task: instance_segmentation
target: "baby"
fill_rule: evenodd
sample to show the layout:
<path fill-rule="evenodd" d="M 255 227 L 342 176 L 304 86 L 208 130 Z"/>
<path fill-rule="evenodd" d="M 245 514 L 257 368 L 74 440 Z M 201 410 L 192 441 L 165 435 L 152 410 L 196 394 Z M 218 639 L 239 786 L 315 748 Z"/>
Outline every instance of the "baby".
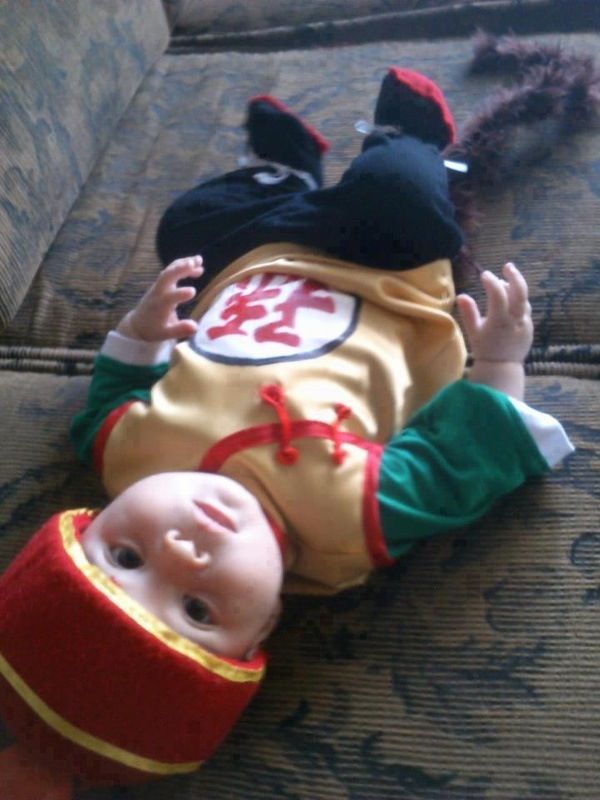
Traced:
<path fill-rule="evenodd" d="M 316 565 L 318 580 L 312 572 L 298 526 L 289 531 L 279 512 L 277 525 L 249 489 L 257 481 L 247 473 L 232 478 L 204 471 L 168 472 L 141 478 L 128 487 L 90 523 L 80 539 L 87 558 L 128 593 L 174 630 L 214 653 L 238 659 L 251 658 L 276 621 L 284 571 L 305 580 L 313 591 L 339 589 L 340 565 L 325 575 L 321 564 Z M 513 264 L 505 265 L 503 281 L 488 271 L 482 274 L 489 310 L 483 319 L 472 297 L 461 295 L 457 301 L 475 360 L 467 379 L 446 388 L 382 449 L 380 474 L 373 476 L 376 498 L 363 494 L 363 501 L 374 504 L 368 513 L 383 519 L 383 533 L 373 523 L 368 535 L 378 536 L 379 559 L 390 563 L 420 538 L 467 523 L 484 513 L 498 496 L 518 486 L 527 475 L 540 474 L 570 449 L 557 422 L 523 405 L 524 361 L 532 340 L 532 324 L 525 279 Z M 195 296 L 193 287 L 178 287 L 179 280 L 201 276 L 201 257 L 177 260 L 164 270 L 133 311 L 129 312 L 108 339 L 98 362 L 95 379 L 102 389 L 92 386 L 87 408 L 74 423 L 75 438 L 90 441 L 85 425 L 109 417 L 117 397 L 126 403 L 117 388 L 115 352 L 151 355 L 171 348 L 179 337 L 198 342 L 198 322 L 177 319 L 176 306 Z M 364 579 L 369 569 L 357 574 L 362 554 L 336 552 L 345 558 L 346 586 Z M 330 561 L 333 543 L 331 513 L 317 533 Z M 152 375 L 153 368 L 124 362 L 125 396 L 131 393 L 131 365 Z M 499 441 L 515 453 L 506 456 L 507 466 L 500 465 Z M 305 494 L 301 511 L 310 517 L 310 505 L 320 499 Z M 324 485 L 325 504 L 334 508 L 338 504 Z M 327 455 L 323 460 L 333 474 L 338 467 Z M 143 408 L 143 425 L 150 427 L 148 406 Z M 141 470 L 153 473 L 156 465 L 147 466 L 144 453 Z M 284 475 L 298 461 L 275 470 Z M 108 370 L 114 394 L 107 395 Z M 523 431 L 528 427 L 538 445 Z M 311 460 L 310 469 L 323 468 Z M 298 470 L 292 469 L 293 480 L 298 480 Z M 438 433 L 436 428 L 447 425 L 448 430 Z M 189 466 L 172 461 L 167 466 Z M 506 468 L 506 476 L 494 474 Z"/>
<path fill-rule="evenodd" d="M 97 359 L 86 407 L 73 422 L 72 437 L 81 459 L 95 463 L 112 502 L 102 511 L 72 510 L 48 520 L 0 580 L 0 709 L 8 725 L 47 758 L 96 783 L 132 782 L 195 770 L 216 749 L 258 688 L 266 664 L 260 645 L 277 622 L 281 591 L 330 593 L 363 583 L 373 568 L 388 566 L 425 538 L 474 522 L 501 496 L 557 464 L 573 448 L 558 421 L 525 405 L 523 361 L 533 340 L 526 281 L 513 264 L 505 265 L 502 277 L 482 273 L 488 313 L 483 317 L 471 296 L 456 298 L 475 363 L 463 379 L 466 351 L 461 331 L 452 314 L 455 299 L 451 262 L 463 243 L 449 197 L 442 150 L 454 137 L 453 121 L 440 90 L 424 76 L 392 67 L 383 82 L 374 115 L 377 127 L 336 187 L 320 189 L 323 139 L 276 100 L 263 96 L 250 101 L 247 124 L 252 151 L 266 161 L 201 185 L 175 202 L 160 222 L 158 245 L 163 260 L 174 260 L 107 338 Z M 191 319 L 178 319 L 177 308 L 193 301 L 201 288 Z"/>

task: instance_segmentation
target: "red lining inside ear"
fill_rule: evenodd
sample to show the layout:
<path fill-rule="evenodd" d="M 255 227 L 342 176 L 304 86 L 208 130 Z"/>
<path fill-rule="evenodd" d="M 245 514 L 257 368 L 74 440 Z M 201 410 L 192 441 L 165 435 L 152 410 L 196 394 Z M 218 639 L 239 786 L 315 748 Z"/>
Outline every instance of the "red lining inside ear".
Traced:
<path fill-rule="evenodd" d="M 414 71 L 397 67 L 391 67 L 388 72 L 393 75 L 396 80 L 406 86 L 415 93 L 435 103 L 439 110 L 444 124 L 448 132 L 450 145 L 456 140 L 456 127 L 451 113 L 441 89 L 433 81 L 422 74 Z"/>
<path fill-rule="evenodd" d="M 320 133 L 317 129 L 302 119 L 296 114 L 289 109 L 286 105 L 276 98 L 270 95 L 258 95 L 250 98 L 249 103 L 258 102 L 264 102 L 268 103 L 278 110 L 288 114 L 298 120 L 309 135 L 316 143 L 319 150 L 322 154 L 326 153 L 330 148 L 330 143 Z"/>

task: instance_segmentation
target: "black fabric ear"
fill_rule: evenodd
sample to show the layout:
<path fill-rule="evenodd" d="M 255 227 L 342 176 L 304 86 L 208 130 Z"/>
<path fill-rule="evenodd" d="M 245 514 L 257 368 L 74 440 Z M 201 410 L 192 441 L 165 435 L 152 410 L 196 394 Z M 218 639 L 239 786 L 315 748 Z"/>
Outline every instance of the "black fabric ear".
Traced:
<path fill-rule="evenodd" d="M 427 77 L 416 72 L 393 67 L 388 72 L 382 82 L 374 114 L 375 125 L 397 127 L 406 133 L 420 140 L 434 145 L 441 150 L 454 141 L 456 133 L 453 119 L 440 88 Z"/>
<path fill-rule="evenodd" d="M 317 131 L 294 114 L 282 103 L 275 98 L 265 95 L 253 98 L 248 104 L 247 117 L 245 124 L 250 149 L 260 158 L 311 173 L 319 187 L 322 182 L 321 156 L 329 149 L 329 144 Z"/>

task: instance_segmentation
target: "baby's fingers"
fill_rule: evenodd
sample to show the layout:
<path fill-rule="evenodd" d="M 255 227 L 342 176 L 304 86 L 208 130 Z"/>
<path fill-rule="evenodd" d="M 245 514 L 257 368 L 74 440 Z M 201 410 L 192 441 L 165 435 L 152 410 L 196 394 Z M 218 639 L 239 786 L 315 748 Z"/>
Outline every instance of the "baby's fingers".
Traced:
<path fill-rule="evenodd" d="M 170 301 L 174 306 L 178 306 L 184 303 L 191 301 L 196 295 L 196 290 L 193 286 L 176 287 L 170 294 Z"/>
<path fill-rule="evenodd" d="M 165 338 L 170 339 L 185 339 L 194 335 L 198 329 L 198 325 L 194 320 L 188 319 L 184 319 L 171 324 L 165 328 Z"/>
<path fill-rule="evenodd" d="M 175 260 L 165 268 L 159 277 L 157 283 L 160 283 L 161 288 L 166 288 L 176 284 L 185 277 L 198 277 L 203 273 L 202 256 L 192 256 Z"/>
<path fill-rule="evenodd" d="M 485 290 L 487 302 L 487 314 L 488 318 L 496 320 L 507 315 L 509 306 L 508 299 L 508 284 L 494 274 L 490 271 L 486 270 L 481 274 L 481 281 Z"/>
<path fill-rule="evenodd" d="M 531 312 L 531 307 L 528 301 L 528 288 L 527 283 L 522 274 L 515 265 L 509 262 L 503 267 L 503 273 L 508 283 L 507 291 L 509 311 L 515 319 L 521 319 Z"/>
<path fill-rule="evenodd" d="M 468 339 L 472 340 L 479 330 L 482 324 L 481 314 L 476 302 L 470 295 L 462 294 L 456 297 L 456 302 L 461 320 L 465 329 Z"/>

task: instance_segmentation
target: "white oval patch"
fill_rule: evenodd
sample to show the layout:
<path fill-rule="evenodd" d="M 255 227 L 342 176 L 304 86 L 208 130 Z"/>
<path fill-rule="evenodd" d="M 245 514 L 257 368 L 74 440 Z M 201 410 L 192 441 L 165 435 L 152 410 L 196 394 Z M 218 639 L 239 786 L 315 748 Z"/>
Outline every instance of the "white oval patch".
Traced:
<path fill-rule="evenodd" d="M 198 332 L 188 341 L 193 350 L 214 361 L 239 364 L 261 364 L 287 360 L 314 358 L 335 348 L 351 334 L 356 325 L 360 301 L 358 297 L 333 290 L 313 280 L 295 276 L 263 273 L 251 276 L 224 289 L 199 321 Z"/>

